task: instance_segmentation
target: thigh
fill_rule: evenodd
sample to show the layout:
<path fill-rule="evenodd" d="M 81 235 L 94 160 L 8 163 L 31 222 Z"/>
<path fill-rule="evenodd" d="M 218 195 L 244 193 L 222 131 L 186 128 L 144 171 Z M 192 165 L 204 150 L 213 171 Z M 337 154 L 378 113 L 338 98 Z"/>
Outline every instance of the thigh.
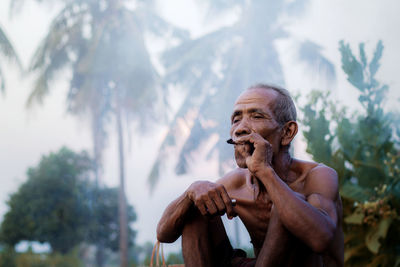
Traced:
<path fill-rule="evenodd" d="M 232 257 L 233 250 L 221 219 L 219 216 L 214 217 L 202 216 L 198 211 L 189 218 L 185 224 L 182 235 L 182 249 L 186 266 L 217 266 L 219 267 L 230 266 L 230 261 Z"/>

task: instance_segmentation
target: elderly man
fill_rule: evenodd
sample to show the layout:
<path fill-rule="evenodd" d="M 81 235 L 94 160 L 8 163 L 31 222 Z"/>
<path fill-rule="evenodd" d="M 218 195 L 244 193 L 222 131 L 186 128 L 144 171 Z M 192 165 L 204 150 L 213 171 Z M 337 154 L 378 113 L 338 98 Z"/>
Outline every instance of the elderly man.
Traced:
<path fill-rule="evenodd" d="M 157 239 L 162 242 L 173 242 L 182 234 L 182 249 L 186 266 L 343 266 L 343 235 L 341 225 L 342 207 L 338 189 L 338 177 L 334 170 L 322 164 L 294 159 L 289 153 L 290 144 L 298 131 L 295 106 L 287 90 L 272 85 L 258 84 L 247 89 L 237 98 L 231 118 L 230 143 L 234 144 L 235 158 L 238 168 L 227 174 L 216 182 L 202 181 L 195 182 L 179 197 L 167 207 L 157 227 Z M 242 250 L 232 248 L 220 217 L 226 213 L 229 219 L 239 216 L 249 233 L 256 258 L 250 260 Z"/>

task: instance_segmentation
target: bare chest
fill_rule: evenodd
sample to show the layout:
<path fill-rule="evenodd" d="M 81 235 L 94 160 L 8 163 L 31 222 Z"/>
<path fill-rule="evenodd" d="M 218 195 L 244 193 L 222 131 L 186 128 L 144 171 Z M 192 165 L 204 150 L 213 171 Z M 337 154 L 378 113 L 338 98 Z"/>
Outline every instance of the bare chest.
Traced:
<path fill-rule="evenodd" d="M 248 187 L 244 187 L 239 190 L 230 193 L 231 197 L 236 199 L 236 203 L 235 210 L 238 215 L 248 231 L 252 241 L 254 247 L 261 248 L 267 232 L 271 216 L 271 212 L 273 203 L 267 192 L 265 192 L 258 194 L 257 190 L 252 190 Z M 302 194 L 303 188 L 302 184 L 295 183 L 289 186 L 295 191 Z"/>
<path fill-rule="evenodd" d="M 236 196 L 236 203 L 235 210 L 248 231 L 254 246 L 258 247 L 261 242 L 261 246 L 267 232 L 269 222 L 271 215 L 271 210 L 273 204 L 268 195 L 265 194 L 255 200 L 253 195 L 246 197 Z"/>

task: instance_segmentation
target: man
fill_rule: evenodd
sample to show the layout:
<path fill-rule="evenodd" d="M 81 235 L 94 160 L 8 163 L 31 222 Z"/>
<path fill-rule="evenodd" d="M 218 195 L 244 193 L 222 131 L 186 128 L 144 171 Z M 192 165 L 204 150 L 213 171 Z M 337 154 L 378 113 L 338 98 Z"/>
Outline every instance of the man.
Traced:
<path fill-rule="evenodd" d="M 232 115 L 230 135 L 234 144 L 236 162 L 239 168 L 232 171 L 216 182 L 200 181 L 194 183 L 179 197 L 167 207 L 157 227 L 157 239 L 162 242 L 173 242 L 182 234 L 182 249 L 186 266 L 343 266 L 343 235 L 341 225 L 342 207 L 338 189 L 338 177 L 334 170 L 322 164 L 295 159 L 290 156 L 289 151 L 290 144 L 297 132 L 296 111 L 294 104 L 287 90 L 270 85 L 258 84 L 244 91 L 236 101 Z M 251 238 L 256 258 L 248 259 L 243 251 L 231 248 L 220 216 L 226 213 L 229 219 L 238 215 L 247 229 Z"/>

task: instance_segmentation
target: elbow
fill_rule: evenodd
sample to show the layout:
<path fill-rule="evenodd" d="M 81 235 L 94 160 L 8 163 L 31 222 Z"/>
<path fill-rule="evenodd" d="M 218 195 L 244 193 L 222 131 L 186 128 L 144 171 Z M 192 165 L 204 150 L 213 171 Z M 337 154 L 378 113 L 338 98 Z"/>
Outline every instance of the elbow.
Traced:
<path fill-rule="evenodd" d="M 332 242 L 332 241 L 334 237 L 334 230 L 332 229 L 325 229 L 327 230 L 323 232 L 318 235 L 314 235 L 310 243 L 310 248 L 316 253 L 322 253 L 326 251 Z"/>
<path fill-rule="evenodd" d="M 169 243 L 168 237 L 165 233 L 165 231 L 163 231 L 163 228 L 160 223 L 159 223 L 157 227 L 156 233 L 157 237 L 157 240 L 163 243 Z"/>
<path fill-rule="evenodd" d="M 177 237 L 175 239 L 173 235 L 172 235 L 162 226 L 161 222 L 160 222 L 157 227 L 156 233 L 157 237 L 157 240 L 162 243 L 171 243 L 175 241 L 176 241 Z"/>

